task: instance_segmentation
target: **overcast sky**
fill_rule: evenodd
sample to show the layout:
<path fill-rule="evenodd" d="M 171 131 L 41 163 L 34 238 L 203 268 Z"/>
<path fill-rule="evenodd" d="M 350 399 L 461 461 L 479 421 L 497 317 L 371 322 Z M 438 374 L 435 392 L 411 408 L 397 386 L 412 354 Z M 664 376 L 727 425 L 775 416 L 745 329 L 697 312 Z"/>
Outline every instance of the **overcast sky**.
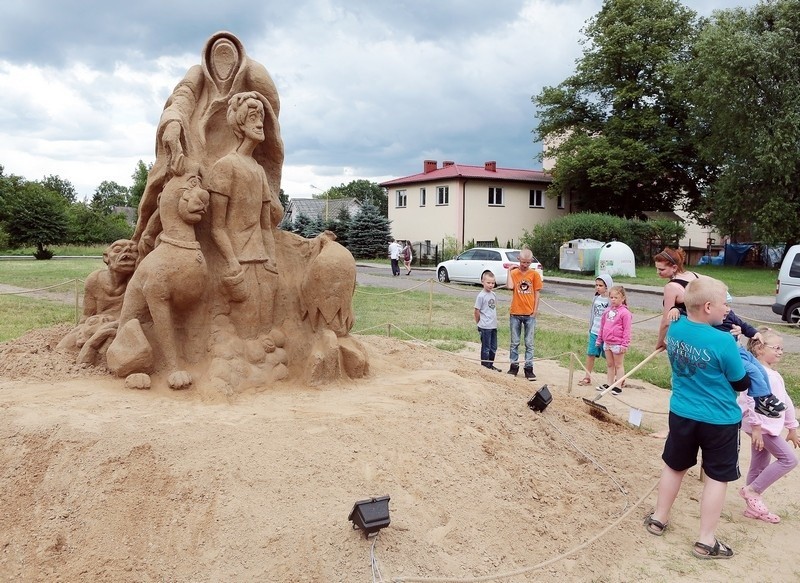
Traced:
<path fill-rule="evenodd" d="M 601 8 L 602 0 L 309 0 L 279 1 L 135 0 L 128 2 L 88 0 L 4 0 L 0 8 L 0 163 L 8 174 L 18 174 L 32 181 L 54 173 L 74 184 L 80 197 L 89 197 L 104 179 L 130 187 L 137 160 L 154 161 L 155 128 L 166 98 L 190 66 L 199 63 L 204 41 L 216 31 L 228 30 L 240 38 L 249 57 L 264 64 L 276 82 L 281 100 L 281 128 L 286 150 L 282 187 L 290 197 L 308 197 L 317 191 L 361 178 L 378 181 L 421 172 L 423 158 L 478 165 L 493 159 L 503 168 L 542 168 L 536 158 L 541 148 L 531 140 L 536 121 L 531 97 L 547 85 L 556 85 L 573 72 L 583 25 Z M 685 0 L 684 4 L 704 16 L 716 9 L 755 5 L 754 0 Z"/>

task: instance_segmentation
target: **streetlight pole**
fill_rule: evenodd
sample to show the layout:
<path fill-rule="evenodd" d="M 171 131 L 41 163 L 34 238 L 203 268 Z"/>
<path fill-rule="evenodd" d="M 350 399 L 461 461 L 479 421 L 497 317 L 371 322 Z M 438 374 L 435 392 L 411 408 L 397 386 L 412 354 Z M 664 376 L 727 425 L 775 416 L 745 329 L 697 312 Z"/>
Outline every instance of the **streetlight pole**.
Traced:
<path fill-rule="evenodd" d="M 328 222 L 329 218 L 329 194 L 327 190 L 325 192 L 325 203 L 326 201 L 325 210 L 325 219 L 326 223 Z M 319 188 L 312 184 L 311 183 L 310 187 L 317 190 L 321 191 L 323 190 Z"/>

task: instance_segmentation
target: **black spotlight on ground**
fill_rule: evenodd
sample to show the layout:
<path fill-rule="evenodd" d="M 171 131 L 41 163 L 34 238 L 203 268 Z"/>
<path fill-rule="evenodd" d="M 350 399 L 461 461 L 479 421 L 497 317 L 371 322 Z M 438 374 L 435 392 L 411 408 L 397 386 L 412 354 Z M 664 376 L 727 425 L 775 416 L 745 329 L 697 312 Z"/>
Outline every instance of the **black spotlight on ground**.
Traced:
<path fill-rule="evenodd" d="M 390 499 L 390 496 L 384 496 L 356 502 L 347 519 L 353 522 L 353 529 L 359 528 L 364 531 L 365 539 L 376 533 L 381 529 L 389 525 L 390 521 L 388 504 Z"/>
<path fill-rule="evenodd" d="M 547 385 L 545 385 L 535 393 L 527 403 L 528 407 L 535 411 L 540 412 L 545 410 L 552 400 L 552 396 Z"/>

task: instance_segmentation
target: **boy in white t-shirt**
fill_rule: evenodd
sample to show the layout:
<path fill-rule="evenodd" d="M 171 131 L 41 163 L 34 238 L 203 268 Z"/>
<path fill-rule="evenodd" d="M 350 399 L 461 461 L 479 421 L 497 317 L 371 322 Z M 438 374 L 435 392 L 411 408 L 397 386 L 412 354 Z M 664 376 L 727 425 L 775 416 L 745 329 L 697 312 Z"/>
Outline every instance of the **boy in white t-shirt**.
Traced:
<path fill-rule="evenodd" d="M 497 349 L 497 318 L 496 307 L 497 299 L 494 290 L 496 282 L 493 272 L 487 271 L 482 274 L 481 281 L 483 289 L 476 298 L 474 309 L 474 317 L 481 340 L 481 365 L 495 371 L 501 371 L 493 365 Z"/>

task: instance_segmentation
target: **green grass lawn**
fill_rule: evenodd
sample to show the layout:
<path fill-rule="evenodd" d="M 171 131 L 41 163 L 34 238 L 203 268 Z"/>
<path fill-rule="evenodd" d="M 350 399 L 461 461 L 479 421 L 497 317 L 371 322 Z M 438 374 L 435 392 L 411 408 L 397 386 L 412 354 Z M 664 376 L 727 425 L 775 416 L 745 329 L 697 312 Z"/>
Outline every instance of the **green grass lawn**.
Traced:
<path fill-rule="evenodd" d="M 81 246 L 67 245 L 58 245 L 47 248 L 53 252 L 55 257 L 74 256 L 83 256 L 92 255 L 101 256 L 108 245 Z M 22 247 L 14 249 L 0 250 L 0 255 L 17 256 L 32 256 L 36 251 L 36 247 Z"/>
<path fill-rule="evenodd" d="M 16 338 L 31 330 L 48 327 L 62 323 L 69 323 L 74 324 L 76 320 L 76 312 L 75 307 L 60 301 L 56 301 L 35 299 L 18 295 L 0 295 L 0 312 L 3 316 L 0 322 L 0 342 Z"/>
<path fill-rule="evenodd" d="M 732 296 L 774 296 L 778 273 L 777 269 L 703 265 L 705 266 L 693 266 L 688 270 L 718 279 L 726 283 Z M 655 268 L 651 266 L 637 266 L 636 270 L 637 278 L 614 276 L 614 283 L 648 285 L 662 287 L 668 282 L 658 277 Z M 557 270 L 547 270 L 545 275 L 585 280 L 594 280 L 594 274 L 579 274 Z"/>
<path fill-rule="evenodd" d="M 86 257 L 73 259 L 33 260 L 0 260 L 0 283 L 33 289 L 41 288 L 69 282 L 76 279 L 85 280 L 90 273 L 105 266 L 102 259 Z"/>

